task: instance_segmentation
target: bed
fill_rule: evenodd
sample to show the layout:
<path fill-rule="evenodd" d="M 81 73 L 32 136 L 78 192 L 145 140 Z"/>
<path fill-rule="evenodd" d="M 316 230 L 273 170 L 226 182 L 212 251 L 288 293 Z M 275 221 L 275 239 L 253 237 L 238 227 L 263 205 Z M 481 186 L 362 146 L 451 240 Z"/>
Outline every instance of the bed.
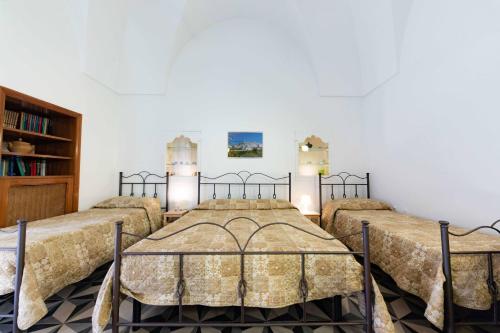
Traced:
<path fill-rule="evenodd" d="M 455 235 L 467 233 L 464 229 L 450 226 L 449 252 L 453 253 L 449 267 L 442 265 L 448 263 L 449 253 L 443 257 L 443 246 L 440 225 L 434 221 L 398 213 L 388 203 L 360 197 L 369 197 L 369 176 L 358 176 L 347 173 L 325 177 L 319 176 L 320 195 L 330 194 L 330 201 L 320 203 L 321 217 L 321 226 L 331 235 L 340 235 L 352 233 L 360 230 L 362 221 L 370 221 L 370 231 L 371 261 L 392 277 L 400 288 L 421 298 L 427 305 L 425 313 L 426 318 L 438 328 L 451 332 L 456 324 L 453 319 L 453 303 L 462 307 L 478 310 L 487 310 L 494 304 L 494 318 L 488 324 L 499 325 L 497 303 L 492 301 L 499 298 L 496 286 L 492 281 L 500 282 L 500 255 L 500 236 L 490 234 L 472 233 L 459 238 Z M 356 238 L 347 237 L 342 240 L 350 249 L 357 250 L 361 244 Z"/>
<path fill-rule="evenodd" d="M 287 187 L 289 200 L 291 196 L 291 175 L 275 179 L 265 174 L 228 173 L 218 177 L 198 176 L 198 187 L 207 186 L 213 190 L 211 200 L 202 202 L 198 207 L 179 219 L 123 251 L 120 246 L 120 236 L 133 236 L 123 231 L 120 223 L 116 224 L 117 242 L 115 249 L 115 260 L 104 280 L 93 312 L 93 332 L 103 332 L 111 315 L 113 332 L 117 332 L 122 327 L 202 327 L 207 325 L 215 327 L 290 326 L 317 326 L 360 325 L 368 332 L 393 332 L 394 328 L 385 304 L 377 286 L 372 284 L 369 261 L 359 264 L 344 245 L 304 217 L 289 201 L 277 199 L 278 187 Z M 306 311 L 302 311 L 301 320 L 289 322 L 249 322 L 244 312 L 250 307 L 277 308 L 291 304 L 302 303 L 304 308 L 310 300 L 335 297 L 353 293 L 362 293 L 364 308 L 374 310 L 365 312 L 365 320 L 347 323 L 342 320 L 338 302 L 330 321 L 313 322 L 308 320 Z M 183 306 L 194 304 L 214 307 L 234 306 L 239 308 L 239 317 L 235 321 L 203 323 L 188 321 L 183 315 Z M 178 306 L 178 320 L 174 322 L 140 322 L 140 303 L 153 305 Z M 132 322 L 120 321 L 120 306 L 121 294 L 134 299 L 134 313 Z M 363 252 L 369 259 L 368 234 L 368 225 L 365 224 L 362 231 L 354 236 L 365 239 Z M 237 187 L 242 198 L 246 198 L 252 190 L 258 199 L 234 199 Z M 272 199 L 262 199 L 265 187 L 272 191 Z M 254 181 L 255 177 L 263 177 L 271 181 Z M 236 180 L 222 181 L 227 176 L 233 176 Z M 218 188 L 226 189 L 227 193 L 221 196 Z"/>
<path fill-rule="evenodd" d="M 131 196 L 111 198 L 95 205 L 92 209 L 33 222 L 18 221 L 18 227 L 0 228 L 0 295 L 13 293 L 14 305 L 12 313 L 0 315 L 0 317 L 13 318 L 13 332 L 27 329 L 41 319 L 48 312 L 45 300 L 63 288 L 85 278 L 100 266 L 113 259 L 114 237 L 114 222 L 123 220 L 123 229 L 131 233 L 147 236 L 161 227 L 161 215 L 160 202 L 157 198 L 157 188 L 168 185 L 168 176 L 160 176 L 146 172 L 125 176 L 120 172 L 120 195 L 124 186 L 133 187 L 140 183 L 142 192 L 140 198 Z M 131 245 L 138 240 L 133 237 L 125 237 L 122 244 L 126 247 Z M 146 190 L 154 187 L 153 199 L 146 196 Z"/>

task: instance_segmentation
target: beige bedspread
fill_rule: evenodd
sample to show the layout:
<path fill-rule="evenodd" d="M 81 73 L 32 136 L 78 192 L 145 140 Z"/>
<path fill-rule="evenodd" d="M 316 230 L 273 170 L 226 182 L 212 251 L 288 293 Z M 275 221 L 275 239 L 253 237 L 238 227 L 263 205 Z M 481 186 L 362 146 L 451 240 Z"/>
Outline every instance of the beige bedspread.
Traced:
<path fill-rule="evenodd" d="M 81 280 L 93 272 L 96 268 L 112 259 L 114 244 L 114 221 L 124 220 L 124 230 L 146 236 L 160 227 L 161 223 L 161 213 L 159 201 L 155 199 L 119 197 L 102 203 L 96 208 L 80 212 L 28 223 L 27 227 L 25 268 L 21 286 L 18 325 L 20 329 L 27 329 L 38 321 L 48 312 L 44 300 L 66 286 Z M 15 252 L 0 252 L 0 296 L 14 291 L 15 265 Z M 0 233 L 0 247 L 15 247 L 17 243 L 17 232 L 12 234 Z M 126 247 L 134 243 L 138 239 L 127 238 L 123 241 Z M 17 229 L 15 227 L 2 229 L 8 231 Z"/>
<path fill-rule="evenodd" d="M 371 261 L 376 264 L 393 278 L 401 289 L 421 297 L 427 304 L 425 315 L 427 319 L 439 328 L 443 328 L 444 312 L 444 295 L 443 284 L 445 280 L 442 270 L 440 227 L 438 222 L 402 214 L 392 211 L 389 205 L 379 201 L 363 199 L 348 199 L 328 202 L 325 207 L 322 222 L 323 227 L 335 235 L 343 235 L 360 230 L 362 220 L 370 221 L 370 237 Z M 492 301 L 487 285 L 487 256 L 464 256 L 452 255 L 452 270 L 454 297 L 454 302 L 461 306 L 473 309 L 484 310 L 490 308 Z M 471 235 L 458 238 L 450 235 L 450 251 L 500 250 L 500 237 L 476 232 Z M 344 243 L 354 250 L 361 250 L 361 242 L 354 237 L 345 239 Z M 496 282 L 500 284 L 500 256 L 495 256 L 494 262 Z M 465 229 L 450 227 L 451 232 L 462 233 Z"/>
<path fill-rule="evenodd" d="M 267 255 L 246 255 L 245 260 L 245 279 L 247 283 L 245 306 L 275 308 L 302 302 L 299 291 L 300 269 L 300 255 L 277 256 Z M 175 222 L 154 233 L 151 237 L 159 238 L 202 221 L 214 222 L 220 225 L 235 217 L 250 217 L 262 225 L 274 222 L 287 222 L 324 237 L 330 237 L 327 233 L 304 217 L 287 202 L 272 200 L 215 200 L 201 204 L 198 210 L 192 211 Z M 240 304 L 237 291 L 240 268 L 239 256 L 206 255 L 202 256 L 185 256 L 184 261 L 184 275 L 186 286 L 183 305 L 231 306 Z M 175 291 L 178 280 L 179 260 L 177 256 L 125 256 L 122 261 L 121 292 L 146 304 L 159 305 L 177 305 L 178 301 Z M 336 295 L 356 293 L 363 289 L 362 266 L 357 263 L 351 255 L 306 255 L 306 277 L 309 288 L 308 300 L 320 299 Z M 204 225 L 193 228 L 162 241 L 142 240 L 131 247 L 126 251 L 238 251 L 235 241 L 223 230 L 215 226 Z M 248 247 L 247 251 L 295 251 L 302 250 L 347 251 L 346 247 L 338 241 L 322 240 L 287 226 L 271 226 L 257 234 Z M 111 309 L 112 269 L 110 269 L 101 287 L 93 316 L 93 332 L 101 332 L 109 319 Z M 374 311 L 376 332 L 393 332 L 394 328 L 378 287 L 374 284 L 376 297 Z M 257 226 L 250 221 L 240 219 L 230 223 L 229 228 L 243 245 Z"/>

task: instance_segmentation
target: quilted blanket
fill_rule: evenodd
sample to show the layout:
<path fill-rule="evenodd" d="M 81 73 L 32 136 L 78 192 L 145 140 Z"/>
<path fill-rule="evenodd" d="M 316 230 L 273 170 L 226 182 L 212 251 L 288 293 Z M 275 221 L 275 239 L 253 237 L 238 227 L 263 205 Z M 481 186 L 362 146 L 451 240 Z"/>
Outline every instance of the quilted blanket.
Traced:
<path fill-rule="evenodd" d="M 438 222 L 394 212 L 388 204 L 376 200 L 360 199 L 333 200 L 326 204 L 321 224 L 333 235 L 342 235 L 360 231 L 362 220 L 370 221 L 370 237 L 371 261 L 391 276 L 400 288 L 419 297 L 427 303 L 425 314 L 426 318 L 437 327 L 442 328 L 444 319 L 444 292 L 443 285 L 445 278 L 442 269 L 442 261 L 440 235 L 440 227 Z M 487 259 L 485 255 L 452 255 L 451 261 L 453 282 L 454 302 L 463 307 L 480 310 L 490 309 L 492 301 L 487 284 Z M 464 237 L 450 236 L 450 251 L 467 251 L 500 250 L 500 236 L 477 232 Z M 358 239 L 353 237 L 342 240 L 345 244 L 354 250 L 360 250 L 363 246 Z M 494 274 L 498 286 L 500 282 L 500 255 L 494 257 Z M 450 226 L 450 232 L 463 233 L 465 229 Z"/>
<path fill-rule="evenodd" d="M 286 222 L 325 238 L 331 236 L 311 222 L 287 202 L 259 200 L 215 200 L 201 204 L 198 208 L 153 234 L 149 238 L 160 238 L 201 222 L 210 222 L 221 225 L 237 217 L 251 218 L 261 226 L 276 222 Z M 245 269 L 244 277 L 247 284 L 247 291 L 244 301 L 246 306 L 254 307 L 277 308 L 302 302 L 299 288 L 301 273 L 300 255 L 259 255 L 245 255 Z M 182 300 L 184 305 L 233 306 L 241 305 L 237 290 L 240 275 L 240 255 L 215 255 L 185 255 L 184 260 L 185 293 Z M 146 304 L 157 305 L 177 305 L 176 288 L 179 278 L 179 256 L 137 256 L 123 256 L 121 271 L 121 292 Z M 308 301 L 340 295 L 358 293 L 363 290 L 363 268 L 351 255 L 306 255 L 305 270 L 308 287 Z M 162 240 L 142 240 L 126 250 L 135 252 L 182 251 L 238 251 L 238 247 L 232 236 L 223 229 L 213 225 L 199 225 Z M 260 230 L 249 243 L 247 251 L 348 251 L 340 241 L 323 240 L 286 225 L 274 225 Z M 112 267 L 103 281 L 93 316 L 93 332 L 102 332 L 109 319 L 111 309 Z M 374 284 L 375 296 L 374 316 L 376 332 L 393 332 L 394 328 L 385 304 L 376 284 Z M 231 222 L 227 227 L 242 245 L 259 226 L 247 219 L 240 218 Z"/>
<path fill-rule="evenodd" d="M 92 273 L 96 268 L 112 259 L 114 246 L 114 221 L 124 220 L 124 230 L 145 236 L 158 229 L 161 224 L 161 213 L 159 201 L 155 199 L 118 197 L 99 204 L 93 209 L 28 223 L 27 227 L 25 267 L 21 286 L 18 323 L 19 328 L 23 330 L 27 329 L 41 319 L 48 311 L 44 300 L 70 284 L 80 281 Z M 15 265 L 14 252 L 0 252 L 0 296 L 14 291 Z M 1 247 L 15 247 L 17 243 L 17 233 L 6 233 L 0 232 L 0 241 Z M 138 240 L 127 236 L 124 240 L 125 247 L 131 245 Z M 2 229 L 8 232 L 15 231 L 16 226 Z"/>

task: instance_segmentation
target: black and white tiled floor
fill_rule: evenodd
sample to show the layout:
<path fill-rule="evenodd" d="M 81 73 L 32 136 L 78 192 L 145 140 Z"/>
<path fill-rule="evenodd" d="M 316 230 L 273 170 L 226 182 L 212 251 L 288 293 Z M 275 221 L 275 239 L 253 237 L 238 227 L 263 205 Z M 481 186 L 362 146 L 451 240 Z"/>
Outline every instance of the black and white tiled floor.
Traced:
<path fill-rule="evenodd" d="M 65 288 L 55 295 L 47 300 L 49 311 L 48 315 L 30 329 L 29 332 L 44 333 L 86 333 L 91 332 L 91 319 L 94 302 L 102 280 L 108 269 L 107 265 L 97 270 L 88 278 L 72 286 Z M 397 333 L 416 333 L 438 332 L 423 316 L 425 305 L 421 300 L 400 290 L 388 276 L 376 269 L 374 275 L 381 289 L 395 324 Z M 233 309 L 197 307 L 187 307 L 184 312 L 186 318 L 201 321 L 231 319 L 235 313 Z M 256 319 L 271 319 L 297 317 L 300 310 L 293 306 L 284 309 L 270 310 L 255 309 L 247 311 L 247 315 Z M 176 311 L 174 307 L 162 307 L 142 306 L 142 318 L 146 321 L 164 321 L 176 316 Z M 270 329 L 254 327 L 244 330 L 249 333 L 315 333 L 332 332 L 332 328 L 324 327 L 317 328 L 299 327 L 292 329 L 279 327 Z M 327 319 L 325 312 L 330 308 L 329 301 L 308 302 L 308 316 Z M 358 308 L 356 298 L 343 298 L 344 319 L 360 319 L 361 315 Z M 462 327 L 457 332 L 464 333 L 485 333 L 500 332 L 500 329 L 490 327 L 478 328 Z M 122 303 L 120 312 L 124 319 L 131 319 L 132 301 L 127 300 Z M 233 329 L 202 328 L 202 333 L 239 333 L 243 330 Z M 2 297 L 0 301 L 0 312 L 4 313 L 12 308 L 11 297 Z M 8 320 L 0 321 L 0 332 L 5 333 L 11 332 L 11 325 Z M 334 332 L 362 332 L 362 328 L 341 327 Z M 185 328 L 175 331 L 179 333 L 192 333 L 197 329 Z M 149 331 L 160 333 L 174 331 L 156 328 Z M 138 333 L 147 333 L 149 330 L 139 329 Z"/>

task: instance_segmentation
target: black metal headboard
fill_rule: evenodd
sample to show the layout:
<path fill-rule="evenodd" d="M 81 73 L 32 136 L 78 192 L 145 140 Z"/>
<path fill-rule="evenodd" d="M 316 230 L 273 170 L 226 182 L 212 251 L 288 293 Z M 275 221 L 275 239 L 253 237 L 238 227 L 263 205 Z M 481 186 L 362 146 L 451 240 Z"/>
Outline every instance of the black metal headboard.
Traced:
<path fill-rule="evenodd" d="M 358 188 L 366 187 L 366 197 L 370 199 L 370 174 L 366 173 L 364 177 L 346 172 L 340 172 L 340 173 L 332 175 L 325 177 L 319 174 L 319 196 L 320 216 L 322 215 L 323 203 L 322 197 L 323 193 L 323 187 L 330 187 L 330 199 L 333 200 L 335 199 L 335 193 L 334 188 L 341 188 L 342 199 L 347 197 L 347 188 L 354 188 L 354 197 L 357 198 L 359 197 L 358 192 Z"/>
<path fill-rule="evenodd" d="M 202 176 L 200 172 L 198 174 L 198 204 L 200 203 L 201 193 L 201 186 L 204 185 L 213 186 L 213 191 L 212 198 L 217 199 L 216 191 L 216 187 L 227 186 L 227 193 L 226 198 L 231 200 L 231 187 L 242 187 L 243 191 L 242 198 L 246 200 L 246 189 L 250 186 L 258 188 L 258 194 L 257 198 L 261 200 L 261 187 L 273 187 L 273 199 L 276 199 L 276 186 L 288 186 L 288 201 L 291 202 L 291 173 L 289 172 L 287 176 L 276 178 L 259 172 L 253 173 L 246 171 L 242 171 L 238 172 L 230 172 L 214 177 Z M 270 182 L 248 182 L 253 178 L 258 176 L 263 177 Z M 227 182 L 223 180 L 227 178 Z M 232 181 L 228 180 L 232 179 Z"/>
<path fill-rule="evenodd" d="M 122 171 L 119 174 L 119 196 L 123 196 L 123 189 L 124 185 L 130 185 L 130 191 L 129 196 L 135 196 L 134 189 L 135 185 L 139 186 L 141 192 L 141 196 L 145 197 L 147 193 L 146 190 L 148 184 L 150 188 L 154 188 L 153 197 L 156 198 L 158 197 L 158 187 L 164 186 L 165 199 L 166 201 L 165 206 L 161 207 L 167 211 L 168 211 L 169 178 L 168 171 L 165 175 L 161 176 L 157 174 L 146 171 L 143 171 L 125 176 Z"/>

